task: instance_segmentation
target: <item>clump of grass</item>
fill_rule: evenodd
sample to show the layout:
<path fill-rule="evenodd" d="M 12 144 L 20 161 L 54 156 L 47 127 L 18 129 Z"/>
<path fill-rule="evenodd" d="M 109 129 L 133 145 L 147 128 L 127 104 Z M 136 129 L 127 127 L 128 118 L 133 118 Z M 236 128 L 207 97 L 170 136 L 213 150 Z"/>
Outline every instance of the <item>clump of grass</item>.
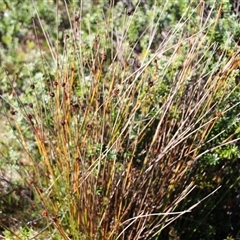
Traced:
<path fill-rule="evenodd" d="M 49 68 L 42 57 L 44 74 L 39 82 L 30 84 L 25 95 L 15 95 L 17 112 L 13 113 L 15 106 L 11 107 L 14 121 L 9 119 L 9 123 L 15 128 L 28 164 L 19 163 L 21 173 L 26 183 L 32 190 L 36 199 L 30 202 L 43 221 L 42 230 L 34 237 L 49 236 L 55 239 L 153 239 L 160 235 L 164 228 L 183 214 L 187 214 L 197 203 L 190 208 L 175 212 L 180 202 L 184 201 L 195 186 L 195 182 L 191 172 L 199 158 L 204 154 L 200 151 L 214 125 L 220 117 L 235 106 L 224 105 L 235 89 L 234 78 L 239 60 L 238 52 L 229 54 L 220 50 L 218 46 L 208 41 L 208 31 L 213 27 L 205 23 L 194 34 L 188 35 L 185 28 L 190 21 L 190 17 L 184 22 L 182 18 L 175 27 L 168 32 L 164 40 L 153 51 L 151 47 L 157 30 L 157 16 L 144 31 L 151 29 L 150 37 L 143 54 L 137 54 L 129 42 L 128 33 L 138 9 L 138 4 L 132 16 L 123 18 L 122 22 L 115 30 L 111 20 L 112 7 L 106 10 L 104 24 L 89 45 L 81 36 L 82 23 L 80 14 L 72 17 L 70 31 L 63 38 L 63 46 L 52 47 L 51 40 L 45 34 L 54 62 Z M 10 78 L 13 93 L 18 91 Z M 226 144 L 236 140 L 228 139 L 222 144 Z"/>

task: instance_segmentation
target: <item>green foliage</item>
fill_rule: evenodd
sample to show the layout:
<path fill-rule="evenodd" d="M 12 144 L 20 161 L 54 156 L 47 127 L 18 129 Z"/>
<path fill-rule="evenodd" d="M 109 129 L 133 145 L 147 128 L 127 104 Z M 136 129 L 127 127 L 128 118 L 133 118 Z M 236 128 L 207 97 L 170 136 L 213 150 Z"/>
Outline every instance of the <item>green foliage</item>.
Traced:
<path fill-rule="evenodd" d="M 239 136 L 239 98 L 238 69 L 239 59 L 236 41 L 238 37 L 239 24 L 229 11 L 231 7 L 228 1 L 203 3 L 196 1 L 152 1 L 144 2 L 133 1 L 134 5 L 125 5 L 120 1 L 111 7 L 107 1 L 69 2 L 66 9 L 63 1 L 27 1 L 6 1 L 0 4 L 0 13 L 4 20 L 0 24 L 2 95 L 2 120 L 8 123 L 6 130 L 9 136 L 0 144 L 1 166 L 11 165 L 22 178 L 13 187 L 17 187 L 16 195 L 5 189 L 5 184 L 0 186 L 9 197 L 9 202 L 4 198 L 6 194 L 0 196 L 8 206 L 19 206 L 19 185 L 24 185 L 34 193 L 34 200 L 27 198 L 23 205 L 27 211 L 32 208 L 26 221 L 22 221 L 25 211 L 20 218 L 18 212 L 11 213 L 10 217 L 19 219 L 20 224 L 0 223 L 5 229 L 5 238 L 16 236 L 21 239 L 33 237 L 59 239 L 157 239 L 168 239 L 170 235 L 187 239 L 216 239 L 220 236 L 226 237 L 237 234 L 238 224 L 233 223 L 227 213 L 236 211 L 233 203 L 227 202 L 236 198 L 239 190 L 238 182 Z M 206 201 L 201 200 L 220 185 L 224 186 Z M 27 223 L 35 221 L 40 225 L 29 227 Z M 6 214 L 10 209 L 6 207 L 0 210 Z M 184 210 L 193 210 L 184 214 Z"/>

